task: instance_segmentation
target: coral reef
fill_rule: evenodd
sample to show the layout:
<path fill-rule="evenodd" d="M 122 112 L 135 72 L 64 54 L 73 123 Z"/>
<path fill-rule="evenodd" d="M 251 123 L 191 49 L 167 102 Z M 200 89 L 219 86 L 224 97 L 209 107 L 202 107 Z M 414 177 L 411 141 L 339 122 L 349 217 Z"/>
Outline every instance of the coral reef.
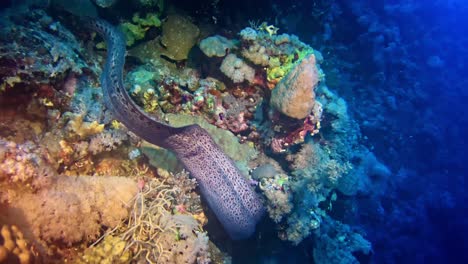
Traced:
<path fill-rule="evenodd" d="M 139 170 L 138 159 L 127 160 L 141 141 L 130 134 L 120 125 L 112 120 L 102 106 L 100 90 L 93 87 L 89 72 L 77 71 L 73 73 L 66 67 L 68 74 L 50 75 L 46 79 L 32 78 L 20 79 L 13 75 L 19 82 L 6 88 L 0 100 L 13 99 L 20 87 L 28 85 L 32 88 L 18 93 L 35 93 L 15 107 L 10 104 L 2 104 L 0 123 L 2 130 L 0 137 L 0 187 L 0 205 L 2 212 L 0 222 L 4 227 L 13 222 L 23 230 L 25 239 L 30 240 L 38 261 L 49 262 L 57 258 L 78 260 L 74 253 L 69 252 L 67 248 L 72 246 L 84 249 L 83 245 L 94 242 L 101 236 L 104 230 L 119 227 L 129 216 L 129 206 L 139 190 L 136 177 L 155 177 L 147 168 Z M 181 176 L 177 177 L 183 184 L 172 181 L 170 186 L 174 191 L 174 201 L 187 210 L 187 216 L 203 225 L 206 221 L 201 209 L 199 197 L 193 193 L 194 183 Z M 83 261 L 125 261 L 133 256 L 126 248 L 126 242 L 108 239 L 97 252 L 83 254 Z M 203 252 L 207 252 L 208 238 L 203 235 L 201 227 L 197 223 L 196 227 L 201 233 L 192 238 L 189 233 L 184 233 L 183 241 L 190 241 L 195 249 L 193 255 L 200 259 Z M 20 239 L 19 249 L 13 253 L 22 255 L 14 256 L 7 252 L 2 258 L 22 260 L 28 258 L 24 243 Z M 56 30 L 58 35 L 70 32 L 60 26 Z M 31 38 L 45 33 L 39 28 L 36 33 L 26 37 Z M 172 229 L 185 228 L 184 221 Z M 170 242 L 162 241 L 165 247 L 174 247 Z M 39 14 L 48 19 L 47 15 L 36 10 L 33 14 Z M 168 240 L 172 241 L 177 234 L 167 235 Z M 46 72 L 47 68 L 38 68 L 36 72 Z M 173 214 L 173 207 L 167 207 L 169 214 Z M 106 175 L 127 175 L 127 177 L 114 177 Z M 72 42 L 63 46 L 70 47 L 76 44 Z M 63 57 L 79 61 L 78 57 Z M 189 263 L 195 261 L 192 257 L 187 257 Z M 77 43 L 76 51 L 83 50 Z M 12 73 L 22 76 L 20 70 Z M 67 176 L 69 175 L 95 175 L 93 176 Z M 133 147 L 121 145 L 134 143 Z M 29 24 L 32 30 L 37 24 Z M 42 86 L 41 82 L 47 83 L 47 87 Z M 181 256 L 176 257 L 185 263 Z M 115 250 L 108 251 L 109 246 Z M 9 66 L 6 62 L 1 66 Z"/>
<path fill-rule="evenodd" d="M 141 150 L 144 155 L 148 158 L 148 161 L 152 166 L 173 172 L 179 172 L 183 170 L 183 167 L 177 159 L 175 155 L 171 152 L 157 146 L 144 142 L 143 142 L 141 146 Z"/>
<path fill-rule="evenodd" d="M 174 127 L 197 124 L 208 132 L 247 178 L 247 183 L 261 194 L 273 231 L 256 235 L 252 240 L 272 239 L 273 235 L 296 246 L 310 245 L 308 261 L 319 263 L 356 263 L 372 253 L 372 247 L 363 231 L 351 225 L 357 223 L 345 218 L 353 213 L 346 206 L 354 206 L 361 197 L 377 198 L 388 189 L 392 174 L 367 143 L 349 110 L 349 103 L 324 83 L 336 83 L 341 76 L 330 68 L 331 56 L 326 47 L 319 47 L 326 58 L 293 35 L 279 33 L 279 28 L 268 23 L 252 23 L 236 35 L 236 30 L 244 26 L 237 24 L 225 29 L 204 11 L 192 17 L 175 10 L 164 12 L 164 1 L 142 1 L 131 2 L 132 12 L 122 13 L 112 1 L 95 1 L 104 17 L 119 17 L 129 46 L 124 81 L 130 95 L 147 114 Z M 32 259 L 50 262 L 56 259 L 81 263 L 140 263 L 216 263 L 224 258 L 214 253 L 226 247 L 215 248 L 224 237 L 210 228 L 220 225 L 212 219 L 198 193 L 197 181 L 188 175 L 172 153 L 143 141 L 114 119 L 103 103 L 103 93 L 98 86 L 99 64 L 103 61 L 101 45 L 96 46 L 93 37 L 72 18 L 64 18 L 60 10 L 33 9 L 6 13 L 1 23 L 0 72 L 0 201 L 2 234 L 0 256 L 13 261 Z M 274 20 L 284 31 L 286 17 Z M 12 241 L 5 239 L 3 228 L 11 233 Z M 435 56 L 429 63 L 435 67 L 440 63 Z M 204 38 L 198 45 L 200 49 L 191 50 L 200 38 Z M 372 127 L 382 122 L 369 118 Z M 51 7 L 61 4 L 52 0 Z M 210 20 L 215 26 L 203 24 Z M 372 208 L 382 206 L 376 201 Z"/>
<path fill-rule="evenodd" d="M 83 121 L 84 115 L 71 114 L 68 116 L 70 120 L 67 125 L 68 129 L 70 132 L 75 134 L 79 137 L 82 138 L 86 138 L 97 134 L 102 132 L 104 128 L 104 124 L 100 124 L 96 121 L 89 122 Z"/>
<path fill-rule="evenodd" d="M 333 211 L 333 205 L 338 198 L 336 191 L 345 192 L 349 195 L 355 195 L 357 190 L 368 195 L 379 195 L 385 188 L 386 177 L 390 174 L 389 170 L 375 159 L 372 153 L 361 145 L 358 140 L 360 135 L 357 125 L 350 119 L 346 106 L 341 98 L 332 92 L 325 85 L 321 85 L 316 89 L 317 100 L 323 107 L 322 126 L 319 132 L 314 136 L 315 140 L 309 137 L 302 143 L 299 151 L 286 150 L 285 160 L 289 162 L 291 172 L 289 173 L 286 190 L 290 193 L 292 208 L 284 218 L 284 229 L 279 232 L 279 237 L 297 244 L 310 235 L 317 231 Z M 343 138 L 344 134 L 353 136 Z M 358 180 L 358 182 L 353 184 L 351 180 Z M 368 161 L 359 157 L 368 157 Z M 359 186 L 367 186 L 359 190 Z M 371 174 L 382 175 L 376 177 Z"/>

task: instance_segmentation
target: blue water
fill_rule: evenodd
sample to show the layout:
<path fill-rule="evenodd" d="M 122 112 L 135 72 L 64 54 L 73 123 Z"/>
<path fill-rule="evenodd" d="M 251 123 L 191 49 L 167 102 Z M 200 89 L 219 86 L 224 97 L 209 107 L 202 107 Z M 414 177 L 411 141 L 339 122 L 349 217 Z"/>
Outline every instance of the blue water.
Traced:
<path fill-rule="evenodd" d="M 391 186 L 382 197 L 361 204 L 355 220 L 367 230 L 368 237 L 373 243 L 374 263 L 466 263 L 468 256 L 467 196 L 465 179 L 468 159 L 466 153 L 468 129 L 468 122 L 466 102 L 468 98 L 467 80 L 468 10 L 466 1 L 337 1 L 328 8 L 327 16 L 328 22 L 323 25 L 323 35 L 312 34 L 316 45 L 336 47 L 330 49 L 339 61 L 343 60 L 350 64 L 342 67 L 334 65 L 347 79 L 340 82 L 335 86 L 348 100 L 355 116 L 360 122 L 363 134 L 368 137 L 367 144 L 373 148 L 375 153 L 395 172 L 391 180 Z M 371 207 L 378 208 L 379 213 Z"/>

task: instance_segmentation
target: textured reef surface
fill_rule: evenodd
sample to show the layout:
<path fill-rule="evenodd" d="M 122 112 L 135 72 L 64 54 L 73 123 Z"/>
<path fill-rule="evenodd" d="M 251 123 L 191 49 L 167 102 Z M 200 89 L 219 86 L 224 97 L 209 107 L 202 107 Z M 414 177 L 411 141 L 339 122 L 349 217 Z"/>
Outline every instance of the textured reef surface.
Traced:
<path fill-rule="evenodd" d="M 201 1 L 197 6 L 189 1 L 140 0 L 130 1 L 106 0 L 37 0 L 6 4 L 0 15 L 0 263 L 390 263 L 404 263 L 414 244 L 397 245 L 405 238 L 402 226 L 429 221 L 420 215 L 424 204 L 436 200 L 440 207 L 448 207 L 453 198 L 449 193 L 424 199 L 403 187 L 413 183 L 414 189 L 423 190 L 422 184 L 412 181 L 423 165 L 410 166 L 401 160 L 415 160 L 419 152 L 436 156 L 436 151 L 418 150 L 442 139 L 432 137 L 437 126 L 425 124 L 435 116 L 427 110 L 424 118 L 390 118 L 399 107 L 403 116 L 422 106 L 429 96 L 416 85 L 406 88 L 407 98 L 396 87 L 418 73 L 405 54 L 409 48 L 380 13 L 380 9 L 357 0 L 354 4 L 323 1 L 290 5 L 258 1 L 248 10 L 227 1 Z M 444 60 L 436 54 L 427 59 L 426 66 L 442 73 Z M 401 6 L 385 5 L 385 12 L 403 12 Z M 353 33 L 341 16 L 353 17 Z M 367 45 L 368 50 L 351 53 L 360 45 Z M 408 204 L 396 199 L 399 194 L 407 196 Z M 421 130 L 411 127 L 411 121 L 425 127 Z M 394 73 L 395 66 L 404 69 L 400 75 Z M 452 135 L 462 132 L 452 127 Z"/>

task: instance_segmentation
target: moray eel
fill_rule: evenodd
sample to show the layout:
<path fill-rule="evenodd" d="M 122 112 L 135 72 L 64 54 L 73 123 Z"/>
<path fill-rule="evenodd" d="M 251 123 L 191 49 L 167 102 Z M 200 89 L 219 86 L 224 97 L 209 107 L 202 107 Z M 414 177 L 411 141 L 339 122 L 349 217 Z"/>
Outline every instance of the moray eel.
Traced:
<path fill-rule="evenodd" d="M 202 195 L 232 240 L 244 239 L 250 237 L 255 230 L 256 223 L 262 218 L 265 211 L 261 200 L 250 187 L 248 181 L 239 171 L 232 160 L 224 153 L 205 130 L 197 125 L 192 125 L 178 128 L 170 126 L 159 121 L 143 112 L 129 96 L 123 84 L 123 68 L 125 61 L 125 40 L 123 34 L 116 28 L 105 21 L 97 19 L 89 19 L 86 24 L 102 35 L 107 44 L 107 57 L 101 78 L 104 102 L 107 108 L 114 114 L 116 119 L 122 123 L 130 130 L 148 142 L 173 151 L 184 166 L 197 181 Z"/>

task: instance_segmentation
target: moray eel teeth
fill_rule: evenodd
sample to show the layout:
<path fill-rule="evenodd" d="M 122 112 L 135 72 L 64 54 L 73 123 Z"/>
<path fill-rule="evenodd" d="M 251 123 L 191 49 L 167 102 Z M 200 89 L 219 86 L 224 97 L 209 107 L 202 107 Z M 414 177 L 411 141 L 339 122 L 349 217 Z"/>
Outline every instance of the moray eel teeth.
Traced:
<path fill-rule="evenodd" d="M 128 129 L 148 142 L 173 151 L 192 176 L 197 179 L 201 193 L 231 238 L 235 240 L 244 239 L 252 235 L 258 222 L 264 214 L 265 210 L 261 200 L 251 188 L 247 180 L 239 171 L 232 160 L 224 153 L 205 130 L 197 125 L 193 125 L 177 128 L 165 124 L 148 115 L 139 108 L 129 96 L 123 85 L 123 68 L 125 61 L 125 38 L 119 30 L 103 20 L 89 18 L 86 23 L 102 35 L 107 44 L 107 57 L 101 78 L 101 83 L 103 91 L 104 102 L 106 106 L 120 122 L 124 124 Z"/>

